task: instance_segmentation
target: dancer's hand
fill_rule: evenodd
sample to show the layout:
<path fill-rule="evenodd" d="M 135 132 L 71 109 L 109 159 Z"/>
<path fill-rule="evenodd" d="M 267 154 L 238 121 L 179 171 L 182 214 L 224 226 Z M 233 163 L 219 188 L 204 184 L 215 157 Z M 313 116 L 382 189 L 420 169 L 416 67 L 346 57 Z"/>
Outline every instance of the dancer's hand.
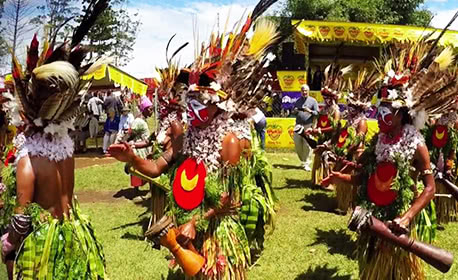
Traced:
<path fill-rule="evenodd" d="M 2 248 L 1 252 L 2 256 L 2 260 L 4 264 L 6 261 L 6 256 L 7 256 L 12 252 L 14 251 L 16 246 L 9 240 L 9 233 L 5 233 L 1 238 Z"/>
<path fill-rule="evenodd" d="M 411 218 L 406 215 L 401 216 L 403 217 L 399 217 L 393 220 L 388 222 L 388 226 L 392 231 L 393 232 L 397 234 L 408 234 L 409 232 L 409 226 L 411 222 Z"/>
<path fill-rule="evenodd" d="M 345 174 L 343 174 L 340 172 L 335 171 L 331 171 L 329 176 L 323 179 L 321 183 L 321 186 L 326 187 L 332 184 L 336 184 L 340 182 L 344 181 Z"/>
<path fill-rule="evenodd" d="M 206 212 L 204 217 L 208 220 L 216 216 L 223 216 L 232 215 L 236 214 L 238 210 L 241 206 L 240 202 L 237 203 L 233 202 L 231 198 L 228 193 L 225 192 L 221 195 L 219 207 L 217 208 L 212 208 Z"/>
<path fill-rule="evenodd" d="M 107 157 L 113 157 L 119 161 L 128 163 L 132 162 L 136 155 L 134 153 L 131 147 L 128 143 L 124 142 L 123 143 L 110 145 L 107 151 L 108 151 Z"/>
<path fill-rule="evenodd" d="M 195 239 L 196 235 L 196 228 L 195 230 L 196 218 L 194 217 L 193 216 L 192 220 L 185 224 L 181 225 L 178 229 L 179 234 L 177 236 L 177 240 L 181 245 L 185 246 L 190 242 L 191 242 Z"/>
<path fill-rule="evenodd" d="M 216 211 L 217 215 L 232 215 L 236 214 L 239 207 L 241 207 L 241 203 L 238 203 L 232 202 L 232 200 L 228 193 L 224 192 L 221 196 L 220 201 L 220 206 Z"/>

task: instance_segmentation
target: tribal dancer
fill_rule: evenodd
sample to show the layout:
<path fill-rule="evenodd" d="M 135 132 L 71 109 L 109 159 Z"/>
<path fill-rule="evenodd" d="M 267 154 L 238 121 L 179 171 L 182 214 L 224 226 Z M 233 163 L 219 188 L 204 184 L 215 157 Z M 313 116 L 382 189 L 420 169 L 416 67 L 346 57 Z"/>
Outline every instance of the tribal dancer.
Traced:
<path fill-rule="evenodd" d="M 357 161 L 364 150 L 366 134 L 368 130 L 367 119 L 365 113 L 370 107 L 373 96 L 376 94 L 378 83 L 378 72 L 364 69 L 359 71 L 355 80 L 348 83 L 347 106 L 344 118 L 346 122 L 342 128 L 339 123 L 337 131 L 333 140 L 331 150 L 336 160 L 336 164 L 333 169 L 344 173 L 351 173 L 353 170 Z M 352 209 L 356 200 L 356 187 L 346 183 L 336 184 L 337 210 L 345 215 L 348 210 Z"/>
<path fill-rule="evenodd" d="M 161 220 L 147 231 L 146 235 L 151 236 L 172 252 L 176 261 L 188 276 L 193 276 L 197 279 L 246 279 L 246 271 L 251 261 L 251 249 L 262 247 L 265 226 L 272 223 L 274 212 L 274 200 L 271 185 L 271 171 L 263 154 L 255 151 L 247 152 L 252 137 L 249 123 L 245 118 L 245 111 L 256 106 L 263 98 L 265 85 L 263 69 L 265 62 L 265 50 L 274 43 L 277 37 L 275 25 L 267 21 L 258 21 L 251 40 L 247 39 L 246 34 L 251 25 L 268 6 L 265 1 L 261 1 L 247 22 L 228 39 L 223 35 L 213 36 L 209 46 L 204 46 L 188 73 L 189 85 L 186 97 L 189 129 L 185 133 L 183 150 L 179 153 L 179 128 L 172 123 L 171 127 L 172 147 L 157 161 L 143 161 L 134 156 L 128 147 L 110 147 L 110 153 L 120 160 L 130 162 L 137 170 L 151 177 L 156 177 L 170 166 L 169 172 L 171 180 L 169 185 L 168 212 Z"/>
<path fill-rule="evenodd" d="M 303 134 L 306 138 L 310 135 L 316 136 L 318 145 L 314 151 L 314 159 L 312 171 L 312 182 L 317 185 L 320 185 L 323 178 L 327 177 L 332 168 L 329 163 L 331 161 L 327 158 L 328 154 L 323 152 L 329 149 L 329 142 L 340 121 L 340 111 L 337 103 L 344 85 L 345 85 L 344 76 L 346 74 L 351 70 L 351 66 L 343 68 L 335 64 L 331 64 L 325 69 L 324 76 L 325 77 L 321 91 L 324 101 L 324 105 L 319 113 L 316 128 L 305 130 Z M 329 187 L 325 189 L 331 190 L 333 188 Z"/>
<path fill-rule="evenodd" d="M 167 59 L 168 67 L 163 69 L 157 69 L 160 78 L 157 82 L 157 104 L 159 107 L 156 116 L 158 121 L 157 125 L 157 131 L 148 136 L 148 140 L 133 145 L 134 151 L 149 146 L 153 146 L 151 157 L 152 160 L 158 160 L 163 152 L 171 148 L 171 133 L 172 125 L 182 131 L 184 130 L 184 121 L 182 116 L 185 111 L 186 106 L 181 97 L 183 88 L 188 81 L 182 81 L 187 78 L 189 73 L 180 69 L 177 63 L 173 62 L 173 56 L 169 59 Z M 155 224 L 164 216 L 165 212 L 167 194 L 164 185 L 168 185 L 170 181 L 170 175 L 166 172 L 162 173 L 159 179 L 157 180 L 143 174 L 127 163 L 130 173 L 141 178 L 150 183 L 152 206 L 152 214 L 151 223 Z M 144 96 L 140 109 L 148 107 L 152 113 L 154 106 L 148 98 Z M 184 44 L 174 53 L 175 55 L 188 44 Z"/>
<path fill-rule="evenodd" d="M 332 172 L 331 181 L 347 181 L 359 187 L 359 205 L 368 210 L 377 218 L 388 223 L 392 231 L 399 234 L 411 233 L 411 237 L 426 240 L 431 232 L 427 230 L 421 217 L 425 215 L 423 209 L 429 205 L 434 196 L 435 184 L 429 158 L 429 153 L 422 136 L 416 128 L 424 124 L 425 116 L 441 108 L 443 102 L 456 95 L 456 77 L 445 70 L 452 60 L 451 50 L 447 49 L 437 56 L 428 43 L 420 41 L 403 48 L 391 48 L 391 57 L 378 64 L 378 69 L 384 76 L 380 93 L 381 101 L 378 110 L 378 121 L 380 132 L 374 137 L 370 146 L 361 157 L 362 169 L 358 174 L 350 175 Z M 425 279 L 423 268 L 418 258 L 400 248 L 366 233 L 361 233 L 358 238 L 358 256 L 361 279 Z M 423 191 L 418 187 L 421 180 L 424 185 Z"/>
<path fill-rule="evenodd" d="M 2 237 L 2 258 L 7 261 L 14 260 L 14 274 L 9 270 L 9 279 L 106 279 L 105 270 L 105 260 L 101 244 L 96 240 L 93 228 L 87 218 L 82 215 L 77 202 L 73 199 L 74 175 L 73 143 L 68 134 L 73 125 L 74 118 L 80 111 L 80 104 L 91 83 L 79 78 L 98 69 L 98 63 L 92 65 L 82 66 L 87 50 L 79 46 L 79 44 L 97 17 L 108 6 L 108 1 L 98 1 L 89 6 L 81 24 L 75 31 L 70 46 L 66 43 L 53 50 L 51 45 L 45 40 L 43 52 L 39 56 L 38 43 L 35 35 L 27 54 L 27 64 L 24 71 L 14 56 L 13 61 L 13 75 L 15 86 L 15 99 L 10 95 L 12 105 L 17 102 L 12 114 L 12 120 L 23 122 L 24 132 L 16 137 L 15 142 L 17 150 L 15 161 L 2 171 L 2 175 L 7 189 L 2 195 L 4 206 L 1 226 L 5 226 L 5 222 L 9 223 L 7 231 Z"/>
<path fill-rule="evenodd" d="M 445 111 L 435 123 L 426 127 L 423 132 L 425 137 L 427 146 L 430 152 L 430 156 L 432 164 L 436 172 L 440 172 L 448 179 L 454 183 L 456 179 L 456 153 L 458 146 L 458 136 L 456 128 L 457 116 L 457 103 L 445 103 L 441 111 Z M 457 221 L 458 217 L 458 203 L 454 197 L 442 197 L 440 196 L 435 198 L 437 221 L 440 224 L 445 224 L 452 221 Z M 443 195 L 450 195 L 450 192 L 444 184 L 440 180 L 436 180 L 436 193 Z M 447 110 L 446 106 L 450 107 Z"/>

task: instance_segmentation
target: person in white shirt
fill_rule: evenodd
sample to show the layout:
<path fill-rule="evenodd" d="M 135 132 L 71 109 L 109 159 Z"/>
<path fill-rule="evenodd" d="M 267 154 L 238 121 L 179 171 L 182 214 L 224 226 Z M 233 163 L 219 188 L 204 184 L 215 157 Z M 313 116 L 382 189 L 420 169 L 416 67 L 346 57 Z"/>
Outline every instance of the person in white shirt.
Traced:
<path fill-rule="evenodd" d="M 122 110 L 122 113 L 120 118 L 119 129 L 117 136 L 116 143 L 121 143 L 119 142 L 127 141 L 127 139 L 129 135 L 129 131 L 135 118 L 134 117 L 132 113 L 130 113 L 130 109 L 126 106 L 124 106 Z"/>
<path fill-rule="evenodd" d="M 92 96 L 89 100 L 87 105 L 89 114 L 90 114 L 89 130 L 89 134 L 90 138 L 95 138 L 96 149 L 97 147 L 98 149 L 98 143 L 97 138 L 99 127 L 99 121 L 101 113 L 102 113 L 101 106 L 103 104 L 103 100 L 101 100 L 98 96 L 98 92 L 94 92 Z"/>
<path fill-rule="evenodd" d="M 266 149 L 265 148 L 265 142 L 266 122 L 266 118 L 263 112 L 257 107 L 256 106 L 254 113 L 251 117 L 253 121 L 255 129 L 260 140 L 260 145 L 262 150 Z"/>

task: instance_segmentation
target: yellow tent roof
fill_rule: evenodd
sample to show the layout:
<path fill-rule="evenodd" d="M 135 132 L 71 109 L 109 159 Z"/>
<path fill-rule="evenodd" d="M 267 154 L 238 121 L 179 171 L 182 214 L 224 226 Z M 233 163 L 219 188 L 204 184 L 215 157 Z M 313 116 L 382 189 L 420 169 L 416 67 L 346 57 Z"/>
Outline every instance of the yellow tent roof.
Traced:
<path fill-rule="evenodd" d="M 94 79 L 92 86 L 96 87 L 101 86 L 109 86 L 114 83 L 122 87 L 127 87 L 133 92 L 139 95 L 145 95 L 148 89 L 148 85 L 142 81 L 134 77 L 119 69 L 114 66 L 105 64 L 95 72 L 89 75 L 81 77 L 86 80 Z M 11 73 L 5 76 L 5 82 L 11 82 L 13 81 Z"/>
<path fill-rule="evenodd" d="M 365 23 L 345 22 L 314 21 L 302 20 L 292 20 L 293 26 L 296 26 L 295 35 L 296 42 L 315 41 L 344 41 L 357 43 L 376 44 L 380 44 L 389 43 L 395 41 L 404 41 L 409 40 L 416 41 L 423 35 L 429 34 L 431 32 L 435 32 L 431 38 L 435 38 L 441 33 L 440 29 L 427 28 L 410 26 L 374 24 Z M 440 41 L 440 45 L 452 45 L 458 48 L 458 31 L 446 31 Z M 300 48 L 302 44 L 297 44 L 300 52 L 302 52 Z"/>
<path fill-rule="evenodd" d="M 133 92 L 139 95 L 145 95 L 148 89 L 148 85 L 142 81 L 111 65 L 105 64 L 99 69 L 95 72 L 81 78 L 87 80 L 94 79 L 93 86 L 106 86 L 110 85 L 114 83 L 122 87 L 127 87 Z"/>

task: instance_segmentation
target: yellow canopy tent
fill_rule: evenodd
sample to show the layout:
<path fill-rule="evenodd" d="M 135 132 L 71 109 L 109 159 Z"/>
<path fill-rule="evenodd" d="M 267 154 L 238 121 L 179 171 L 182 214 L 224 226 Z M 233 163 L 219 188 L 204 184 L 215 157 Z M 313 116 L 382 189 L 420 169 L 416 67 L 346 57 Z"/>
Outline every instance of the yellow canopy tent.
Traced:
<path fill-rule="evenodd" d="M 103 89 L 120 87 L 123 88 L 127 87 L 134 93 L 142 96 L 146 94 L 148 87 L 148 85 L 142 81 L 112 65 L 105 64 L 95 72 L 82 78 L 86 80 L 93 79 L 93 83 L 91 88 L 96 89 L 98 88 Z M 11 83 L 13 82 L 11 73 L 5 76 L 5 83 Z"/>
<path fill-rule="evenodd" d="M 129 89 L 134 93 L 140 95 L 145 95 L 148 89 L 148 85 L 142 81 L 134 77 L 114 66 L 113 65 L 105 64 L 95 72 L 81 78 L 88 80 L 93 78 L 92 88 L 100 88 L 119 87 L 123 88 L 127 87 Z"/>
<path fill-rule="evenodd" d="M 296 27 L 294 33 L 295 36 L 296 50 L 301 53 L 306 53 L 305 47 L 305 43 L 312 41 L 313 42 L 337 41 L 373 45 L 379 45 L 398 41 L 399 42 L 410 40 L 414 41 L 418 40 L 421 36 L 434 32 L 431 38 L 437 38 L 441 31 L 440 29 L 395 25 L 389 25 L 362 23 L 348 22 L 311 21 L 305 20 L 292 20 L 292 25 Z M 450 45 L 454 47 L 458 47 L 458 31 L 447 30 L 439 42 L 442 45 Z"/>

